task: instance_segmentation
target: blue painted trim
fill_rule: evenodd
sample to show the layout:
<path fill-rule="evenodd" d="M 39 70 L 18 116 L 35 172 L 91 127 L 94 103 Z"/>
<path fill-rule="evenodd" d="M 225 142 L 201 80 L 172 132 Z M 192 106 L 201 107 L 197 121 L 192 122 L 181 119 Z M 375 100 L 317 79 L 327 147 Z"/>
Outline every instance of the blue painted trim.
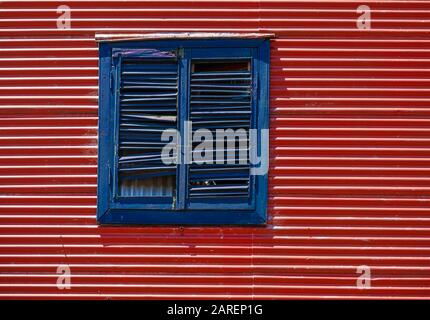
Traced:
<path fill-rule="evenodd" d="M 158 203 L 141 203 L 139 198 L 127 199 L 118 198 L 114 201 L 112 192 L 113 182 L 109 183 L 114 174 L 113 151 L 115 147 L 114 138 L 114 113 L 113 109 L 114 93 L 110 88 L 112 64 L 112 50 L 135 49 L 183 50 L 201 58 L 214 59 L 227 58 L 234 47 L 239 51 L 242 58 L 252 58 L 253 86 L 257 88 L 255 106 L 255 113 L 252 120 L 258 128 L 269 129 L 269 75 L 270 43 L 268 39 L 205 39 L 203 40 L 164 40 L 124 42 L 100 43 L 99 76 L 99 133 L 97 219 L 99 223 L 125 225 L 129 224 L 214 225 L 260 225 L 266 223 L 267 215 L 268 175 L 254 176 L 252 183 L 253 193 L 255 201 L 251 205 L 240 203 L 224 204 L 218 199 L 213 202 L 213 210 L 181 210 L 188 204 L 184 200 L 184 194 L 178 195 L 176 203 L 176 210 L 172 210 L 172 205 L 159 199 Z M 181 94 L 178 100 L 181 120 L 186 119 L 188 112 L 188 95 Z M 177 188 L 184 191 L 187 179 L 185 165 L 178 170 Z M 185 71 L 180 68 L 180 80 L 182 92 L 188 92 L 188 81 L 181 74 Z M 185 69 L 190 67 L 190 62 L 184 62 Z M 128 51 L 127 55 L 133 55 L 133 51 Z M 185 80 L 186 88 L 182 87 Z M 183 137 L 180 143 L 184 144 Z M 180 60 L 187 60 L 179 57 Z"/>
<path fill-rule="evenodd" d="M 163 225 L 167 224 L 172 225 L 217 225 L 221 224 L 228 225 L 260 225 L 266 222 L 257 214 L 250 213 L 247 211 L 238 211 L 234 212 L 230 211 L 197 211 L 192 213 L 185 211 L 148 211 L 143 214 L 140 210 L 119 210 L 111 209 L 99 219 L 99 223 L 106 224 L 115 224 L 119 225 L 136 224 L 140 224 Z"/>
<path fill-rule="evenodd" d="M 184 186 L 187 184 L 188 176 L 186 161 L 187 161 L 186 154 L 186 146 L 189 138 L 183 132 L 187 132 L 186 121 L 188 121 L 189 107 L 189 95 L 190 89 L 189 89 L 190 65 L 190 61 L 184 57 L 184 50 L 181 48 L 180 53 L 181 58 L 179 63 L 180 69 L 180 89 L 178 111 L 178 130 L 180 134 L 180 141 L 178 153 L 180 157 L 179 159 L 176 189 L 177 193 L 176 206 L 176 210 L 184 210 L 186 207 L 186 189 Z"/>
<path fill-rule="evenodd" d="M 110 113 L 111 89 L 110 91 L 111 73 L 111 49 L 108 45 L 101 44 L 99 50 L 100 57 L 99 62 L 99 80 L 100 84 L 99 89 L 99 121 L 98 144 L 98 173 L 97 177 L 98 182 L 97 195 L 97 220 L 100 222 L 109 209 L 110 199 L 110 174 L 111 170 L 110 163 L 111 144 L 110 141 L 112 136 L 110 123 L 111 119 Z"/>
<path fill-rule="evenodd" d="M 258 77 L 258 84 L 259 88 L 258 92 L 259 96 L 258 101 L 258 123 L 259 129 L 265 129 L 269 130 L 269 105 L 270 83 L 270 41 L 266 39 L 258 49 L 259 64 Z M 256 212 L 260 219 L 266 221 L 267 217 L 268 191 L 268 172 L 264 175 L 256 176 L 256 194 L 258 194 L 258 200 L 256 204 Z M 269 159 L 270 145 L 269 147 L 270 138 L 269 135 L 264 143 L 268 151 L 267 157 L 267 168 L 269 168 Z M 261 139 L 261 134 L 259 138 Z"/>
<path fill-rule="evenodd" d="M 111 109 L 113 120 L 113 143 L 112 148 L 115 150 L 112 154 L 113 171 L 111 175 L 112 175 L 112 203 L 113 204 L 118 200 L 119 196 L 118 184 L 119 180 L 118 175 L 118 165 L 119 143 L 119 136 L 120 132 L 119 128 L 120 110 L 120 89 L 121 77 L 122 61 L 122 57 L 119 53 L 118 57 L 113 55 L 113 66 L 112 75 L 114 80 L 111 87 L 112 92 L 113 106 Z"/>
<path fill-rule="evenodd" d="M 153 40 L 137 41 L 133 42 L 131 41 L 100 43 L 100 46 L 107 46 L 113 48 L 129 49 L 136 48 L 151 48 L 163 50 L 175 50 L 178 48 L 228 48 L 233 47 L 240 48 L 238 47 L 251 48 L 261 46 L 264 42 L 268 42 L 270 40 L 262 39 L 193 39 L 187 40 L 181 39 L 179 40 Z"/>

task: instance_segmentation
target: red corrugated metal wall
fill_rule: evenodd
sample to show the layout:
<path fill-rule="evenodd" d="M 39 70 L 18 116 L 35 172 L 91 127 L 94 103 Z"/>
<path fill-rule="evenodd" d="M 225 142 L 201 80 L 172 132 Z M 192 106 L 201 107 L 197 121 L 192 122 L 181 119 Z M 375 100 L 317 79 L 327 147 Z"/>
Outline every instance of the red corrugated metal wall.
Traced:
<path fill-rule="evenodd" d="M 430 148 L 430 37 L 430 1 L 251 1 L 124 1 L 98 0 L 82 1 L 21 0 L 0 2 L 0 298 L 20 297 L 55 298 L 73 297 L 92 298 L 121 297 L 154 298 L 362 298 L 430 297 Z M 271 76 L 271 147 L 269 224 L 265 228 L 197 227 L 100 227 L 95 222 L 96 189 L 98 53 L 94 32 L 157 32 L 162 31 L 274 32 L 278 38 L 272 41 Z M 58 265 L 68 265 L 73 273 L 71 290 L 56 288 Z M 71 29 L 57 29 L 57 7 L 65 4 L 71 8 Z M 371 30 L 357 29 L 358 5 L 368 5 L 371 10 Z M 371 288 L 357 289 L 357 268 L 361 265 L 370 266 Z"/>

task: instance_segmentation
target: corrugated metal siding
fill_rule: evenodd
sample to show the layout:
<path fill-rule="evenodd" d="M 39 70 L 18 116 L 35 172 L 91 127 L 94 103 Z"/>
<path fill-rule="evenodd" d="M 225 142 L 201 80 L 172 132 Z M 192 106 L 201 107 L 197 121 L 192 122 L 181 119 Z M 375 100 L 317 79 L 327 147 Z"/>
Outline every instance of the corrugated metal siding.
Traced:
<path fill-rule="evenodd" d="M 102 297 L 183 298 L 361 298 L 430 298 L 430 148 L 430 86 L 430 1 L 219 1 L 75 1 L 0 1 L 0 297 L 98 298 Z M 95 223 L 97 131 L 97 48 L 93 34 L 104 31 L 116 32 L 205 31 L 251 32 L 274 32 L 278 38 L 272 42 L 271 94 L 271 148 L 269 225 L 265 228 L 100 227 Z M 56 270 L 60 264 L 69 264 L 73 275 L 71 290 L 58 290 Z M 356 29 L 357 7 L 363 4 L 372 8 L 372 30 Z M 64 4 L 70 6 L 72 13 L 72 30 L 56 29 L 57 7 Z M 372 268 L 372 288 L 361 290 L 356 287 L 357 269 L 361 264 Z"/>

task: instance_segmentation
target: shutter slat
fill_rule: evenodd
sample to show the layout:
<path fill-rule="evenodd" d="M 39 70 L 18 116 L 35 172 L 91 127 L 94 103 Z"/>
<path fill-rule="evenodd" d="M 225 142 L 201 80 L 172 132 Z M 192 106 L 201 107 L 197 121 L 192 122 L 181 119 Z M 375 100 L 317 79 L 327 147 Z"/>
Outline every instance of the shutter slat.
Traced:
<path fill-rule="evenodd" d="M 246 72 L 236 71 L 226 72 L 215 71 L 211 72 L 193 72 L 193 79 L 203 77 L 203 78 L 212 77 L 216 77 L 235 76 L 246 76 L 250 77 L 250 72 Z"/>
<path fill-rule="evenodd" d="M 243 78 L 237 77 L 234 77 L 230 78 L 207 78 L 193 79 L 191 83 L 192 84 L 203 82 L 222 82 L 224 83 L 230 81 L 249 81 L 252 79 L 250 78 Z"/>

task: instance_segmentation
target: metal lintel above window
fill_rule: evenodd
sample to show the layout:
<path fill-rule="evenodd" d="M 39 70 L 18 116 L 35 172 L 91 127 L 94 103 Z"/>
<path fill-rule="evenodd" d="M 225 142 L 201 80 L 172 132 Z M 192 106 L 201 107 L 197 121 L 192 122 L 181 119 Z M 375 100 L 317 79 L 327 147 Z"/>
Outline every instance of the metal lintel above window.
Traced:
<path fill-rule="evenodd" d="M 95 40 L 98 42 L 106 42 L 129 41 L 159 40 L 190 39 L 219 39 L 228 38 L 257 39 L 268 39 L 276 37 L 274 34 L 266 33 L 231 33 L 203 32 L 183 32 L 181 33 L 150 33 L 144 34 L 140 33 L 122 34 L 110 34 L 100 33 L 95 35 Z"/>

